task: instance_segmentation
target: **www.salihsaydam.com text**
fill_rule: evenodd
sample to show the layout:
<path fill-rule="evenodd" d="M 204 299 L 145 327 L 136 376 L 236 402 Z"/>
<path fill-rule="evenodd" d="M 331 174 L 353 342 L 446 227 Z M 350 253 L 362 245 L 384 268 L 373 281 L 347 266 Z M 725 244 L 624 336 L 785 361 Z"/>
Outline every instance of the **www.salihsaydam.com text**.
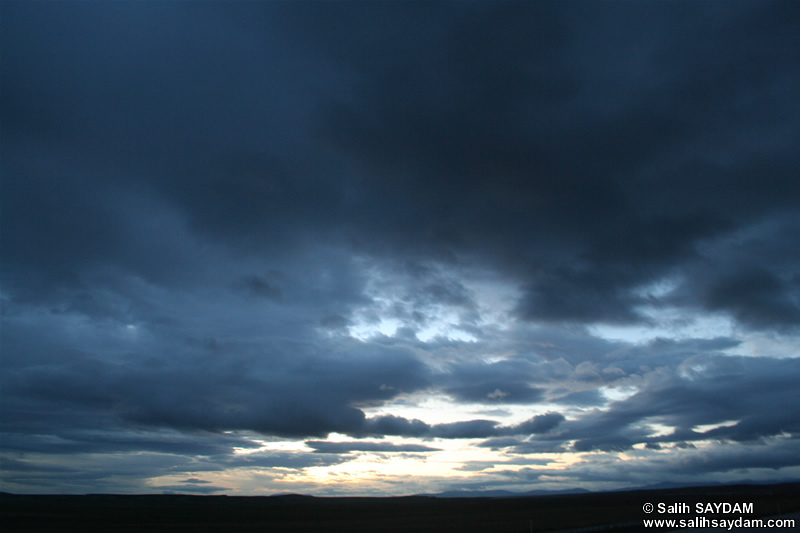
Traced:
<path fill-rule="evenodd" d="M 746 519 L 741 517 L 734 519 L 709 519 L 702 516 L 689 519 L 643 519 L 644 528 L 723 528 L 729 530 L 744 527 L 758 528 L 762 527 L 767 528 L 795 528 L 795 519 Z"/>

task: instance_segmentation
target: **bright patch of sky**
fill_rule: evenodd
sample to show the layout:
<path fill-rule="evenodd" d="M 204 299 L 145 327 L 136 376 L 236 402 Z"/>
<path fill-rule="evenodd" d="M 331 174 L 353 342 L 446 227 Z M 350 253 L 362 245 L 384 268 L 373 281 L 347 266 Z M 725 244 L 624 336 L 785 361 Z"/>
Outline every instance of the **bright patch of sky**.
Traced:
<path fill-rule="evenodd" d="M 734 426 L 740 422 L 737 420 L 730 420 L 718 423 L 712 424 L 698 425 L 692 428 L 694 432 L 703 433 L 717 429 Z"/>
<path fill-rule="evenodd" d="M 651 422 L 647 424 L 651 432 L 649 436 L 654 437 L 669 435 L 673 433 L 675 429 L 674 427 L 658 423 Z"/>
<path fill-rule="evenodd" d="M 622 401 L 632 396 L 638 391 L 635 387 L 625 386 L 604 386 L 599 389 L 599 392 L 610 401 Z"/>
<path fill-rule="evenodd" d="M 296 440 L 267 440 L 256 438 L 249 438 L 253 443 L 254 447 L 234 447 L 233 452 L 238 455 L 249 455 L 254 453 L 274 451 L 289 452 L 306 452 L 311 450 L 302 441 Z"/>
<path fill-rule="evenodd" d="M 730 352 L 748 356 L 758 357 L 791 358 L 800 357 L 800 340 L 797 336 L 785 335 L 780 335 L 770 332 L 749 332 L 741 336 L 742 343 Z"/>
<path fill-rule="evenodd" d="M 349 335 L 364 342 L 377 336 L 395 336 L 400 329 L 412 330 L 419 341 L 432 342 L 443 339 L 451 341 L 478 342 L 481 329 L 489 328 L 499 331 L 505 330 L 512 321 L 511 312 L 520 295 L 519 289 L 510 283 L 494 279 L 482 272 L 469 272 L 466 276 L 451 272 L 440 266 L 432 267 L 431 279 L 452 283 L 471 298 L 474 309 L 469 309 L 465 301 L 447 302 L 440 301 L 433 303 L 436 298 L 427 299 L 424 286 L 418 295 L 420 281 L 412 276 L 384 271 L 376 265 L 368 266 L 362 261 L 368 280 L 364 293 L 371 301 L 353 312 L 348 330 Z"/>

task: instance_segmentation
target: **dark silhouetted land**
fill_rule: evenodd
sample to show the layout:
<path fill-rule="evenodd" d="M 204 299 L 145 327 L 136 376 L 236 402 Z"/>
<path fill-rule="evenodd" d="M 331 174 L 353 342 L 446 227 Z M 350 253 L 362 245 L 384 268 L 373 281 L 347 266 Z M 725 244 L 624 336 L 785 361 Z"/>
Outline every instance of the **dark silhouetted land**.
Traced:
<path fill-rule="evenodd" d="M 262 497 L 164 495 L 26 495 L 0 494 L 0 526 L 4 532 L 102 531 L 107 532 L 297 532 L 458 532 L 522 533 L 533 531 L 550 531 L 606 525 L 615 525 L 602 530 L 640 531 L 642 518 L 663 518 L 667 515 L 645 515 L 642 508 L 645 503 L 688 503 L 694 510 L 695 502 L 752 502 L 754 512 L 748 518 L 800 511 L 800 482 L 772 485 L 741 485 L 558 495 L 491 498 L 440 498 L 425 496 L 382 498 L 322 498 L 294 495 Z"/>

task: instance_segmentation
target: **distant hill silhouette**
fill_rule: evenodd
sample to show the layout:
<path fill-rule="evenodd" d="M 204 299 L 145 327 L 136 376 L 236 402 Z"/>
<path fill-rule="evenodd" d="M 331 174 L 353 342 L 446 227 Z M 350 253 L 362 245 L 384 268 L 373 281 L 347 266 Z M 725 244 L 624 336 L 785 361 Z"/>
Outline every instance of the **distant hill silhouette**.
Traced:
<path fill-rule="evenodd" d="M 548 532 L 580 528 L 641 532 L 644 503 L 746 502 L 754 504 L 754 517 L 764 517 L 800 511 L 800 483 L 750 484 L 597 492 L 574 489 L 544 494 L 516 493 L 508 491 L 454 491 L 431 495 L 395 497 L 317 497 L 295 494 L 267 496 L 147 495 L 34 495 L 0 494 L 0 523 L 6 532 L 54 532 L 77 531 L 128 533 L 143 531 L 150 533 L 217 533 L 221 531 L 282 533 L 331 532 L 364 533 L 378 531 L 385 533 L 474 533 L 490 531 L 494 533 Z"/>
<path fill-rule="evenodd" d="M 547 490 L 535 490 L 524 492 L 518 492 L 503 490 L 473 491 L 447 491 L 439 493 L 429 494 L 422 494 L 425 496 L 431 496 L 439 498 L 507 498 L 537 496 L 552 495 L 579 494 L 590 493 L 591 491 L 581 488 L 571 488 L 553 491 Z"/>

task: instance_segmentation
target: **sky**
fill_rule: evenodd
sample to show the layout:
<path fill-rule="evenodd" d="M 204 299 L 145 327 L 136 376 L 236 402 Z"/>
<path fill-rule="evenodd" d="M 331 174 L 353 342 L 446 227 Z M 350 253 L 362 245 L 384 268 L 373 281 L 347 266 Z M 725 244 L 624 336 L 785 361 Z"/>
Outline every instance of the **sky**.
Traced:
<path fill-rule="evenodd" d="M 800 4 L 792 1 L 336 2 L 53 2 L 4 0 L 0 6 L 0 102 L 2 145 L 0 199 L 0 491 L 20 493 L 170 493 L 264 495 L 290 492 L 324 496 L 385 496 L 459 490 L 608 490 L 662 483 L 800 480 L 800 54 Z"/>

